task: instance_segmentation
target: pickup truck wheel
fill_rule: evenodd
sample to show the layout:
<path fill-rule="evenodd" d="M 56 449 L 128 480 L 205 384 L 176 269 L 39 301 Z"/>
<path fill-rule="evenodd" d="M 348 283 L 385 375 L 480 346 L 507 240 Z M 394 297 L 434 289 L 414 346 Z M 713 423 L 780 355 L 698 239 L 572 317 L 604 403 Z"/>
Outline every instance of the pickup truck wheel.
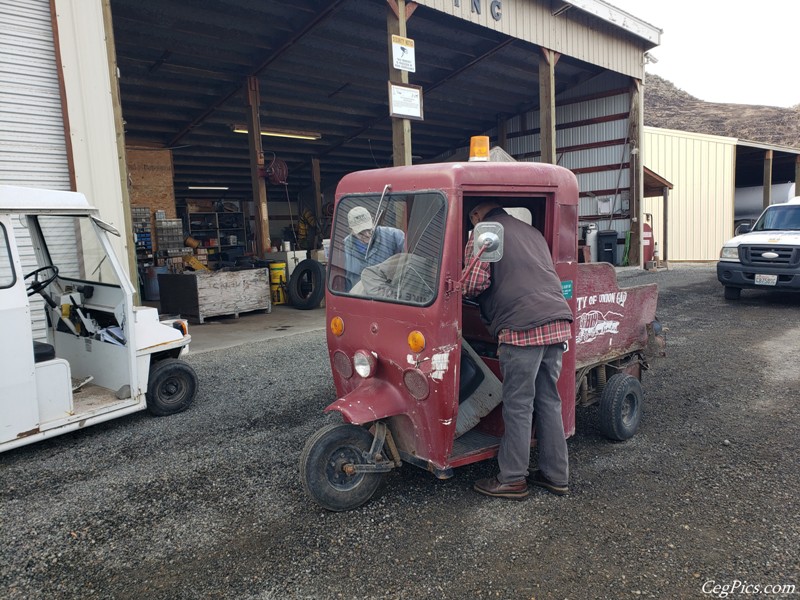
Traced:
<path fill-rule="evenodd" d="M 736 300 L 740 299 L 741 292 L 741 288 L 734 287 L 728 286 L 724 286 L 724 298 L 727 300 Z"/>
<path fill-rule="evenodd" d="M 194 399 L 197 388 L 197 376 L 193 368 L 184 361 L 176 359 L 165 359 L 151 365 L 146 398 L 148 411 L 155 416 L 166 416 L 180 412 L 188 408 Z"/>
<path fill-rule="evenodd" d="M 636 433 L 641 419 L 643 399 L 643 391 L 640 383 L 636 378 L 624 373 L 618 373 L 610 377 L 601 395 L 599 410 L 599 423 L 601 432 L 610 439 L 620 441 L 629 439 Z"/>
<path fill-rule="evenodd" d="M 350 424 L 333 424 L 322 428 L 307 441 L 303 450 L 300 461 L 300 475 L 303 486 L 306 491 L 317 504 L 330 511 L 344 511 L 353 509 L 365 503 L 372 497 L 382 480 L 384 473 L 359 473 L 347 474 L 346 465 L 367 463 L 365 456 L 372 447 L 373 437 L 365 428 Z"/>

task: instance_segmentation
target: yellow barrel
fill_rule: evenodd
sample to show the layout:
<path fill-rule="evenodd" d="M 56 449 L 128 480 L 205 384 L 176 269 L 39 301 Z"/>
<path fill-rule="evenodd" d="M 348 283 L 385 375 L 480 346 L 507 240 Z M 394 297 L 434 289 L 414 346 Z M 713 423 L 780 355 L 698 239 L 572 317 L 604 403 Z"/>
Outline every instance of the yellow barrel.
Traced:
<path fill-rule="evenodd" d="M 286 262 L 277 262 L 269 265 L 270 278 L 271 298 L 273 304 L 286 304 Z"/>

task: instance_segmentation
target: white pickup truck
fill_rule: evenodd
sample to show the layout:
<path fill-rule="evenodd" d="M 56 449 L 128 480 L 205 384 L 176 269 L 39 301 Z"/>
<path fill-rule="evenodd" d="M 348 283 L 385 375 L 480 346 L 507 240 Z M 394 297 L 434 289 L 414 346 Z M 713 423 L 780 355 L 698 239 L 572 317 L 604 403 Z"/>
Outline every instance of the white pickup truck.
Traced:
<path fill-rule="evenodd" d="M 724 287 L 724 297 L 729 300 L 739 300 L 742 288 L 753 288 L 772 289 L 783 291 L 800 291 L 800 195 L 785 203 L 772 205 L 765 209 L 751 228 L 740 226 L 738 235 L 724 244 L 720 253 L 720 259 L 717 265 L 717 277 Z"/>

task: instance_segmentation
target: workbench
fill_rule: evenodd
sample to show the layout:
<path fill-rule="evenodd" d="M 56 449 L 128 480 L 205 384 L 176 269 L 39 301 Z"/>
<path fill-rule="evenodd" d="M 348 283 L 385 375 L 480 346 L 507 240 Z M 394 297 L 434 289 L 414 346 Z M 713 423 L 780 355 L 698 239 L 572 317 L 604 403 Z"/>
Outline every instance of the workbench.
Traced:
<path fill-rule="evenodd" d="M 259 310 L 271 311 L 270 283 L 268 270 L 264 268 L 248 269 L 249 270 L 208 272 L 202 271 L 179 274 L 159 274 L 158 279 L 160 294 L 161 312 L 165 314 L 177 314 L 194 322 L 203 323 L 207 317 L 230 315 L 238 318 L 240 313 Z"/>

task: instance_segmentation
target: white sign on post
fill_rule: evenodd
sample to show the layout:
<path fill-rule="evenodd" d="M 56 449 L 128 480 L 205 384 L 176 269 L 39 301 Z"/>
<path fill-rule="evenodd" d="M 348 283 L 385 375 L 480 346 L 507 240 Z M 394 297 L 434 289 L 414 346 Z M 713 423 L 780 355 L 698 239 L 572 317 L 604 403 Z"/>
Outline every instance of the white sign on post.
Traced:
<path fill-rule="evenodd" d="M 396 35 L 392 35 L 392 46 L 393 68 L 410 72 L 415 72 L 415 55 L 414 42 L 412 39 L 406 38 Z"/>
<path fill-rule="evenodd" d="M 410 84 L 400 84 L 389 82 L 390 116 L 400 118 L 415 120 L 423 120 L 423 114 L 422 87 Z"/>

